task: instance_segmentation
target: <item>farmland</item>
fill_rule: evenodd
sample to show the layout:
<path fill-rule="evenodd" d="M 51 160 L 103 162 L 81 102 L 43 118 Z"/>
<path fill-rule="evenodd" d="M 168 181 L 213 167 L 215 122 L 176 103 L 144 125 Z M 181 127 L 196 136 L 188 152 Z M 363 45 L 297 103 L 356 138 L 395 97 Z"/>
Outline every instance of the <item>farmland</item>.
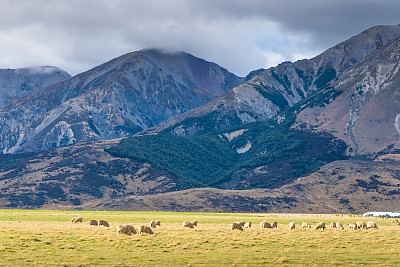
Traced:
<path fill-rule="evenodd" d="M 205 264 L 215 265 L 224 264 L 245 264 L 249 265 L 267 263 L 307 264 L 311 263 L 320 264 L 381 264 L 400 263 L 400 227 L 397 222 L 390 219 L 373 219 L 378 225 L 380 229 L 356 230 L 340 230 L 327 228 L 325 231 L 305 230 L 300 229 L 300 224 L 304 221 L 314 225 L 320 221 L 326 223 L 339 221 L 343 223 L 362 221 L 366 222 L 372 219 L 346 215 L 265 214 L 174 213 L 162 212 L 58 211 L 7 210 L 0 210 L 0 264 L 114 264 Z M 147 225 L 152 219 L 161 220 L 161 226 L 154 229 L 155 235 L 116 236 L 116 226 L 120 224 L 130 224 L 136 227 L 143 224 Z M 242 231 L 230 231 L 230 223 L 240 220 L 253 222 L 253 227 Z M 110 227 L 91 226 L 87 223 L 89 219 L 104 219 L 110 223 Z M 259 222 L 264 221 L 278 221 L 278 229 L 260 229 Z M 198 227 L 191 229 L 182 229 L 182 221 L 198 220 Z M 85 222 L 75 224 L 70 222 L 71 217 L 82 216 Z M 296 223 L 296 230 L 288 230 L 288 224 L 291 220 Z"/>

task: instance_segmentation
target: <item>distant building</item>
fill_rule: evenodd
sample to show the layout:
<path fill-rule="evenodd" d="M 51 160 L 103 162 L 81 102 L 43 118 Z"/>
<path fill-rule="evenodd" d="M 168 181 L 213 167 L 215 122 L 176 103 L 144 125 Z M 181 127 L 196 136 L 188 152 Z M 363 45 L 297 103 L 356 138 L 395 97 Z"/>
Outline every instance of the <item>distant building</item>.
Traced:
<path fill-rule="evenodd" d="M 381 212 L 377 212 L 373 211 L 375 212 L 368 212 L 363 214 L 363 216 L 377 217 L 379 216 L 383 217 L 396 218 L 400 218 L 400 213 L 399 211 L 393 212 L 387 212 L 383 211 Z"/>

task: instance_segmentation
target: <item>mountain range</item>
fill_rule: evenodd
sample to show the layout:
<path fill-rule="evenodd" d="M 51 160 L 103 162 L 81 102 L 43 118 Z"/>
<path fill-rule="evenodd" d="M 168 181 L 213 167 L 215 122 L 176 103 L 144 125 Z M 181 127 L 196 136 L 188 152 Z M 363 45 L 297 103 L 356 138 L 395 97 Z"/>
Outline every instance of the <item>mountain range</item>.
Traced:
<path fill-rule="evenodd" d="M 219 95 L 243 82 L 244 78 L 238 77 L 217 65 L 195 57 L 186 53 L 169 53 L 150 49 L 124 55 L 85 72 L 58 83 L 42 88 L 3 107 L 0 111 L 0 150 L 4 153 L 11 153 L 29 151 L 38 151 L 81 142 L 100 140 L 107 140 L 130 136 L 137 132 L 155 125 L 178 114 L 206 103 Z"/>
<path fill-rule="evenodd" d="M 148 210 L 294 212 L 363 212 L 372 209 L 395 209 L 400 196 L 400 149 L 399 145 L 400 127 L 399 89 L 400 25 L 373 27 L 333 47 L 311 59 L 284 63 L 272 68 L 256 70 L 245 77 L 238 77 L 217 65 L 184 53 L 168 53 L 153 49 L 142 50 L 125 55 L 63 81 L 37 90 L 0 108 L 0 144 L 4 155 L 0 155 L 0 197 L 4 207 Z"/>

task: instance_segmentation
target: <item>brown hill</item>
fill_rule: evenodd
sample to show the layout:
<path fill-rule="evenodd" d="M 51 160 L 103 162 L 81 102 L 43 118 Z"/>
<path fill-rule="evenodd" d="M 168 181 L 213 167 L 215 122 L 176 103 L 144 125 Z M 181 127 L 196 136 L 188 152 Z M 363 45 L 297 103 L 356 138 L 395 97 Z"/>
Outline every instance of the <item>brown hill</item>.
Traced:
<path fill-rule="evenodd" d="M 150 164 L 113 157 L 104 152 L 104 148 L 114 145 L 118 140 L 76 145 L 33 154 L 7 155 L 0 156 L 0 208 L 76 209 L 95 210 L 146 210 L 224 212 L 290 212 L 313 213 L 361 213 L 372 210 L 398 210 L 400 197 L 400 154 L 393 151 L 387 154 L 378 155 L 376 161 L 337 161 L 324 166 L 314 173 L 300 178 L 289 184 L 272 189 L 234 190 L 225 190 L 210 188 L 192 189 L 181 191 L 176 191 L 175 177 L 167 172 L 153 168 Z"/>
<path fill-rule="evenodd" d="M 398 161 L 388 162 L 358 161 L 337 161 L 323 167 L 317 172 L 305 177 L 300 178 L 292 183 L 275 189 L 233 190 L 223 190 L 211 188 L 191 189 L 183 191 L 141 196 L 134 196 L 121 199 L 114 199 L 93 207 L 85 207 L 90 209 L 129 210 L 191 211 L 214 212 L 273 212 L 296 213 L 362 213 L 375 210 L 399 210 L 400 190 L 400 165 Z"/>

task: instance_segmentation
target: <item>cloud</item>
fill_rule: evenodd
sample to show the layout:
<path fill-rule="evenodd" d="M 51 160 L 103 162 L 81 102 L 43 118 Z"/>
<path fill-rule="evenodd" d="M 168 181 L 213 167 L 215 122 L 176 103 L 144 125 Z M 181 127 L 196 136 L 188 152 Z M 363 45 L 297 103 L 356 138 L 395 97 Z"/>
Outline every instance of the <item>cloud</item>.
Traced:
<path fill-rule="evenodd" d="M 286 0 L 250 0 L 246 1 L 232 0 L 112 0 L 34 0 L 0 0 L 0 49 L 1 57 L 0 68 L 40 65 L 55 65 L 73 74 L 79 73 L 123 54 L 149 47 L 188 52 L 194 55 L 216 63 L 235 73 L 243 76 L 253 69 L 270 67 L 286 60 L 295 60 L 313 56 L 334 45 L 372 26 L 380 24 L 396 24 L 400 2 L 392 0 L 381 1 L 367 0 L 331 0 L 327 1 L 313 0 L 306 1 Z"/>

